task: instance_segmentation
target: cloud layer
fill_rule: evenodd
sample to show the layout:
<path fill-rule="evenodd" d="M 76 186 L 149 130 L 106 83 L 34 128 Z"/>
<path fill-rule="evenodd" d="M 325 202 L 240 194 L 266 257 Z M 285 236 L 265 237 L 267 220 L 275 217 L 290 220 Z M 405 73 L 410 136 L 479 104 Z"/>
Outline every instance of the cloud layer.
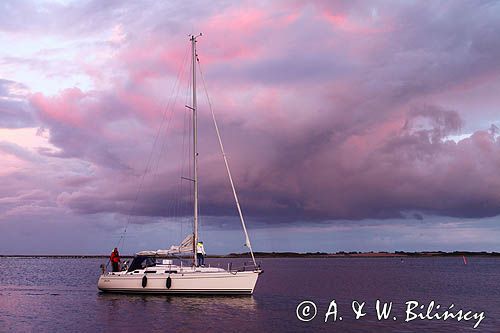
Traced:
<path fill-rule="evenodd" d="M 74 215 L 109 214 L 157 217 L 190 215 L 189 183 L 179 181 L 181 176 L 189 176 L 189 120 L 184 105 L 189 103 L 188 89 L 189 81 L 187 32 L 204 32 L 198 43 L 199 58 L 220 126 L 245 213 L 265 226 L 295 222 L 305 223 L 326 221 L 399 218 L 418 220 L 425 216 L 480 218 L 500 215 L 500 142 L 497 131 L 500 84 L 500 5 L 495 2 L 402 3 L 398 2 L 241 2 L 192 7 L 180 2 L 159 3 L 129 2 L 38 3 L 4 2 L 5 19 L 0 24 L 0 38 L 13 46 L 0 54 L 0 131 L 36 127 L 43 146 L 28 148 L 23 139 L 0 142 L 0 158 L 8 167 L 0 176 L 4 185 L 0 191 L 1 220 L 63 211 Z M 202 213 L 211 216 L 233 216 L 235 210 L 200 81 L 200 160 Z"/>

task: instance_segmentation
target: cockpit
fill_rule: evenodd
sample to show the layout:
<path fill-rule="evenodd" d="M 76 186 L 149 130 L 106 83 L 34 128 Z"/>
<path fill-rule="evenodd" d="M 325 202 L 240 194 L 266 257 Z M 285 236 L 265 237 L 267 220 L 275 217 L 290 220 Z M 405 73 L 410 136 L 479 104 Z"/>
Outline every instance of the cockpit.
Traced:
<path fill-rule="evenodd" d="M 156 264 L 157 260 L 153 257 L 147 256 L 136 256 L 133 260 L 128 269 L 127 272 L 131 272 L 135 270 L 142 269 L 146 269 L 144 268 L 156 266 Z"/>

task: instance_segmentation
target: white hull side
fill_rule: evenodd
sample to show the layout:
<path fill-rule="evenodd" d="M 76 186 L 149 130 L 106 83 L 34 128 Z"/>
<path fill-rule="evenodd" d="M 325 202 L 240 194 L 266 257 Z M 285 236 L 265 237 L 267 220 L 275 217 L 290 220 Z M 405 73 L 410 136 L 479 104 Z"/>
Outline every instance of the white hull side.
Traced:
<path fill-rule="evenodd" d="M 133 293 L 150 293 L 175 294 L 252 294 L 254 290 L 260 271 L 229 272 L 224 270 L 220 270 L 215 272 L 210 272 L 196 271 L 192 272 L 171 274 L 165 273 L 144 274 L 143 272 L 135 274 L 117 273 L 116 274 L 108 273 L 100 276 L 98 283 L 98 287 L 101 291 L 108 292 Z M 148 277 L 146 287 L 142 286 L 144 276 Z M 170 275 L 171 281 L 171 286 L 167 289 L 167 279 Z"/>

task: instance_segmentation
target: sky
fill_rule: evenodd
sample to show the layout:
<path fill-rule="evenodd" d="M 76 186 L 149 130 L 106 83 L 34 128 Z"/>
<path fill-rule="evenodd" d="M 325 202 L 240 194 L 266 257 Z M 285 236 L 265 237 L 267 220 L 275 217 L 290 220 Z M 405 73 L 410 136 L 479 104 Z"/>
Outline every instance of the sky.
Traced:
<path fill-rule="evenodd" d="M 125 236 L 121 252 L 128 253 L 177 245 L 192 228 L 192 183 L 179 178 L 192 176 L 191 154 L 190 103 L 189 34 L 204 33 L 197 41 L 198 58 L 199 134 L 200 235 L 209 254 L 247 251 L 211 118 L 209 104 L 215 112 L 253 246 L 255 251 L 456 251 L 500 251 L 500 38 L 500 3 L 496 1 L 165 1 L 3 1 L 0 9 L 0 254 L 106 254 Z"/>

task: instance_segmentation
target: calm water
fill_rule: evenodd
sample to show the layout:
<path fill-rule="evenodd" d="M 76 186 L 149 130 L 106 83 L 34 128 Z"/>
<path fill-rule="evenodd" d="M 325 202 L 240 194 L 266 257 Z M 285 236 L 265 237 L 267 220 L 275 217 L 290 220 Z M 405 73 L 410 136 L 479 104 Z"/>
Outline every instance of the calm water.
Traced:
<path fill-rule="evenodd" d="M 461 258 L 427 258 L 405 259 L 403 263 L 398 258 L 378 259 L 263 259 L 262 263 L 265 273 L 260 276 L 254 296 L 248 297 L 202 297 L 119 295 L 98 293 L 96 286 L 101 259 L 0 258 L 0 332 L 104 332 L 119 331 L 165 332 L 169 331 L 188 332 L 194 331 L 261 332 L 295 332 L 299 331 L 364 332 L 500 332 L 500 258 L 469 258 L 469 265 L 464 265 Z M 461 309 L 485 312 L 485 318 L 476 330 L 472 328 L 476 320 L 467 321 L 417 320 L 405 322 L 406 301 L 414 300 L 426 305 L 433 299 L 445 309 L 453 302 L 455 310 Z M 314 301 L 317 307 L 317 316 L 309 322 L 300 322 L 296 316 L 297 305 L 304 300 Z M 394 303 L 389 320 L 377 320 L 374 303 L 377 299 Z M 323 322 L 330 302 L 335 299 L 339 315 L 343 320 Z M 355 321 L 351 305 L 352 300 L 364 301 L 366 316 Z M 209 263 L 226 265 L 227 261 L 218 259 L 208 259 Z"/>

